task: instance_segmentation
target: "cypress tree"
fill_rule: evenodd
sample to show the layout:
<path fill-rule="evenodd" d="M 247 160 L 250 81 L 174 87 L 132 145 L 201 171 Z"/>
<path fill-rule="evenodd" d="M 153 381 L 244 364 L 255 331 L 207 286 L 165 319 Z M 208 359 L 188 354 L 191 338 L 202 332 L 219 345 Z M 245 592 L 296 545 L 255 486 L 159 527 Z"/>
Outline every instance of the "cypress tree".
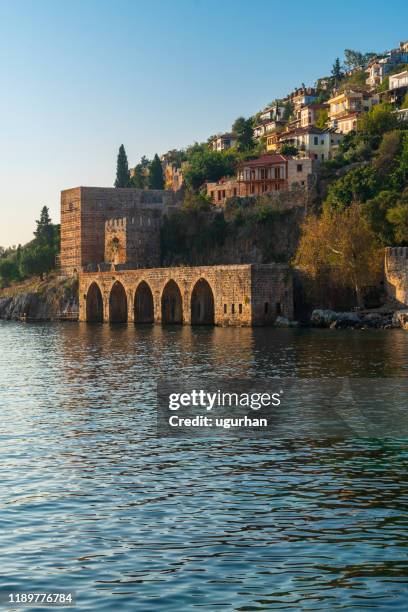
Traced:
<path fill-rule="evenodd" d="M 45 244 L 51 244 L 54 232 L 54 229 L 49 214 L 49 210 L 45 205 L 41 210 L 40 219 L 36 221 L 37 227 L 34 233 L 38 243 Z"/>
<path fill-rule="evenodd" d="M 157 154 L 156 153 L 150 165 L 149 172 L 148 183 L 150 189 L 160 189 L 160 190 L 164 189 L 164 181 L 163 170 L 161 162 Z"/>
<path fill-rule="evenodd" d="M 343 76 L 343 74 L 339 58 L 336 58 L 336 59 L 333 65 L 331 73 L 334 80 L 336 84 L 340 81 Z"/>
<path fill-rule="evenodd" d="M 126 188 L 131 186 L 129 170 L 127 157 L 125 149 L 122 143 L 119 149 L 117 160 L 116 179 L 114 184 L 115 188 Z"/>

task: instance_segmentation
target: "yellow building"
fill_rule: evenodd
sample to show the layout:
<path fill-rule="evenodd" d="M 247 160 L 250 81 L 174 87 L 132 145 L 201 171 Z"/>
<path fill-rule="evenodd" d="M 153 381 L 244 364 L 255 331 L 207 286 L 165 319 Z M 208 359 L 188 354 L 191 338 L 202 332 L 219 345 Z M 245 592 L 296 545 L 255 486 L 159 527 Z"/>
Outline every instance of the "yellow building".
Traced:
<path fill-rule="evenodd" d="M 356 127 L 358 115 L 371 109 L 374 105 L 379 103 L 379 95 L 375 93 L 369 93 L 365 91 L 355 90 L 350 89 L 340 93 L 328 100 L 329 108 L 329 123 L 330 127 L 334 128 L 343 133 L 347 133 Z"/>

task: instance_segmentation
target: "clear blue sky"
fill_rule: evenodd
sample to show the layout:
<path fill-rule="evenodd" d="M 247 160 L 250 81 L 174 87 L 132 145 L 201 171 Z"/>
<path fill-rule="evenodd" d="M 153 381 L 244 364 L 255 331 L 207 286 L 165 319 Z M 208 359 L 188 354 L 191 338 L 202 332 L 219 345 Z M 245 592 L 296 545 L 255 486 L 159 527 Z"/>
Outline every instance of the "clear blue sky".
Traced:
<path fill-rule="evenodd" d="M 0 65 L 1 85 L 0 108 L 0 245 L 5 246 L 30 240 L 41 206 L 47 204 L 54 220 L 59 221 L 59 193 L 61 189 L 82 185 L 112 186 L 118 146 L 124 142 L 130 163 L 134 165 L 144 153 L 149 156 L 205 139 L 211 134 L 229 129 L 236 116 L 253 114 L 274 98 L 284 95 L 302 82 L 313 84 L 317 77 L 328 74 L 334 59 L 347 47 L 365 51 L 389 49 L 408 37 L 408 3 L 404 0 L 389 2 L 344 0 L 340 3 L 292 1 L 190 0 L 0 0 Z"/>

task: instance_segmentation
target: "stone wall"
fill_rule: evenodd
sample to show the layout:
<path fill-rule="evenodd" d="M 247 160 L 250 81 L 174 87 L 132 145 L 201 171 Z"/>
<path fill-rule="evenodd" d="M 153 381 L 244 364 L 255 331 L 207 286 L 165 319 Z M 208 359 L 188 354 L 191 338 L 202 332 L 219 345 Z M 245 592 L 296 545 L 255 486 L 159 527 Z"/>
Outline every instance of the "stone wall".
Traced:
<path fill-rule="evenodd" d="M 242 265 L 189 267 L 124 270 L 116 269 L 79 273 L 79 320 L 99 320 L 117 322 L 198 323 L 239 326 L 262 325 L 272 324 L 278 314 L 290 318 L 293 314 L 292 281 L 288 266 L 281 264 L 246 264 Z"/>
<path fill-rule="evenodd" d="M 385 287 L 388 295 L 399 302 L 401 306 L 408 306 L 408 247 L 390 247 L 386 249 L 384 270 L 385 274 Z"/>

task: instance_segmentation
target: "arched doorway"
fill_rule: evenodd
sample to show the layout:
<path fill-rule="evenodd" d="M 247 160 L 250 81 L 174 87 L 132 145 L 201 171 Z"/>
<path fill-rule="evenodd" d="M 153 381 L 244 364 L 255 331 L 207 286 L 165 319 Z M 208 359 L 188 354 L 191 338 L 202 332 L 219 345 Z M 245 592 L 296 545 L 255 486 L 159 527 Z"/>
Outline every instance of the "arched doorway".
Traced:
<path fill-rule="evenodd" d="M 195 285 L 191 295 L 191 325 L 214 325 L 214 298 L 212 290 L 208 282 L 204 279 L 200 279 Z"/>
<path fill-rule="evenodd" d="M 172 280 L 170 280 L 165 287 L 162 294 L 161 304 L 162 314 L 162 322 L 168 324 L 179 324 L 183 322 L 182 299 L 180 290 L 177 284 Z"/>
<path fill-rule="evenodd" d="M 125 290 L 123 286 L 120 282 L 116 281 L 113 286 L 110 293 L 109 302 L 109 318 L 110 322 L 118 323 L 122 323 L 127 322 L 127 298 Z"/>
<path fill-rule="evenodd" d="M 153 323 L 154 319 L 154 312 L 153 297 L 152 292 L 148 284 L 143 280 L 138 286 L 135 294 L 134 307 L 134 319 L 135 323 Z"/>
<path fill-rule="evenodd" d="M 90 286 L 87 293 L 86 298 L 86 321 L 91 322 L 103 322 L 103 300 L 101 291 L 97 283 L 93 282 Z"/>

